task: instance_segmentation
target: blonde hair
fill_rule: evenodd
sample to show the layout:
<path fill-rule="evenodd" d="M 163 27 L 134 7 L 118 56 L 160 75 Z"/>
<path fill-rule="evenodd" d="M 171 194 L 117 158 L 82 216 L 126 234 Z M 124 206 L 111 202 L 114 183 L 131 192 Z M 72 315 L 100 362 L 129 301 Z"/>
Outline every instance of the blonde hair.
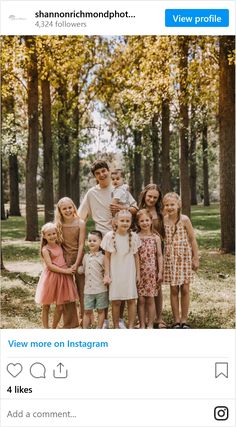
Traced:
<path fill-rule="evenodd" d="M 127 210 L 124 209 L 119 211 L 115 214 L 114 220 L 115 218 L 115 222 L 117 221 L 119 217 L 124 216 L 129 216 L 131 220 L 131 222 L 132 224 L 132 214 Z M 113 231 L 112 238 L 113 246 L 116 252 L 117 252 L 116 240 L 116 236 L 117 224 L 115 224 Z M 130 252 L 132 244 L 132 232 L 130 227 L 128 231 L 129 237 L 129 252 Z M 131 228 L 131 224 L 130 225 Z"/>
<path fill-rule="evenodd" d="M 155 233 L 153 227 L 153 218 L 151 212 L 147 209 L 142 209 L 138 211 L 136 215 L 136 220 L 138 231 L 142 230 L 141 229 L 139 225 L 139 221 L 141 216 L 143 215 L 147 215 L 150 218 L 151 222 L 151 232 L 157 234 L 159 233 Z"/>
<path fill-rule="evenodd" d="M 181 198 L 177 193 L 173 192 L 170 192 L 166 194 L 165 195 L 163 198 L 163 205 L 165 209 L 165 201 L 172 198 L 173 199 L 177 202 L 178 207 L 177 220 L 175 223 L 175 227 L 174 234 L 175 234 L 177 229 L 177 225 L 180 220 L 181 210 L 182 205 Z"/>
<path fill-rule="evenodd" d="M 74 215 L 75 219 L 77 216 L 79 219 L 79 216 L 77 212 L 77 209 L 72 199 L 68 197 L 62 197 L 57 203 L 55 211 L 55 222 L 58 233 L 58 235 L 60 243 L 64 242 L 63 241 L 63 234 L 62 227 L 64 220 L 63 222 L 63 217 L 60 209 L 62 204 L 65 203 L 69 203 L 73 206 L 74 210 Z"/>
<path fill-rule="evenodd" d="M 44 236 L 45 232 L 51 229 L 55 229 L 57 233 L 57 243 L 61 243 L 59 241 L 58 235 L 58 232 L 56 224 L 53 222 L 49 222 L 45 224 L 44 224 L 41 229 L 40 249 L 40 253 L 42 257 L 42 251 L 43 247 L 47 245 L 48 242 L 47 241 Z"/>

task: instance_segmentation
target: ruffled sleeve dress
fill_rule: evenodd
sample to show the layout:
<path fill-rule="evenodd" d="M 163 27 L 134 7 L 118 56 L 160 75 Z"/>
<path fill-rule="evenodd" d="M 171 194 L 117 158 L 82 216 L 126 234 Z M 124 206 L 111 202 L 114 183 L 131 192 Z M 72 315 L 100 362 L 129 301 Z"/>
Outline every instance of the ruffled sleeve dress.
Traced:
<path fill-rule="evenodd" d="M 129 238 L 129 234 L 123 235 L 109 231 L 104 237 L 101 244 L 102 249 L 111 253 L 110 270 L 111 283 L 109 286 L 109 300 L 123 300 L 136 299 L 138 296 L 136 282 L 136 268 L 134 255 L 138 252 L 138 249 L 141 244 L 138 235 L 132 232 Z"/>

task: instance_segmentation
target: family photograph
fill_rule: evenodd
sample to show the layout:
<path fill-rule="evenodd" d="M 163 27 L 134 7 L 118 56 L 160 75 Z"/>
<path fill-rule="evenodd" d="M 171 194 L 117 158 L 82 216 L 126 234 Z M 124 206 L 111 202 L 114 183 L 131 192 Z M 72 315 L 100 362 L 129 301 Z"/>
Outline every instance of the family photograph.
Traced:
<path fill-rule="evenodd" d="M 2 109 L 1 197 L 1 328 L 116 329 L 175 329 L 230 329 L 235 327 L 235 281 L 234 277 L 235 227 L 235 62 L 234 53 L 235 39 L 231 36 L 3 36 L 2 41 Z"/>

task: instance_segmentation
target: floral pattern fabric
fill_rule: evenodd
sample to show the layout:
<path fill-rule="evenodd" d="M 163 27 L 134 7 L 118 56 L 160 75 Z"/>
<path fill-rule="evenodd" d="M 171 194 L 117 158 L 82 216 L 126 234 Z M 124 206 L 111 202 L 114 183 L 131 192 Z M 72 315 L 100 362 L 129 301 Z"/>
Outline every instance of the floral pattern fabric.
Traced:
<path fill-rule="evenodd" d="M 157 282 L 158 278 L 158 273 L 157 250 L 157 240 L 155 235 L 145 237 L 140 237 L 141 243 L 141 247 L 139 248 L 140 268 L 140 282 L 138 286 L 138 296 L 153 297 L 158 295 L 159 285 Z"/>

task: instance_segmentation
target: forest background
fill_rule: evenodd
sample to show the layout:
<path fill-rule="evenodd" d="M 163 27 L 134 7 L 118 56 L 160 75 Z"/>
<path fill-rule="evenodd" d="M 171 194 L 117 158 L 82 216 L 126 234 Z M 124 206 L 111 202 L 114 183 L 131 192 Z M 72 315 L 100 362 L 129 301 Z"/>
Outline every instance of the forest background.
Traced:
<path fill-rule="evenodd" d="M 137 201 L 142 188 L 150 182 L 159 183 L 163 192 L 174 191 L 181 193 L 183 212 L 192 217 L 204 259 L 210 255 L 213 264 L 203 265 L 202 277 L 206 279 L 210 272 L 213 288 L 206 286 L 205 298 L 215 304 L 215 293 L 224 310 L 224 321 L 216 320 L 209 307 L 206 319 L 196 323 L 195 327 L 232 327 L 234 310 L 233 261 L 235 230 L 234 226 L 235 202 L 234 182 L 235 178 L 234 67 L 234 37 L 229 36 L 131 36 L 123 37 L 79 36 L 10 36 L 2 38 L 2 140 L 1 175 L 2 189 L 1 208 L 3 247 L 1 262 L 3 273 L 3 296 L 7 317 L 13 312 L 22 320 L 10 327 L 36 327 L 36 322 L 30 325 L 18 311 L 25 291 L 33 302 L 33 294 L 38 273 L 39 257 L 38 252 L 39 225 L 53 219 L 55 202 L 65 195 L 71 197 L 78 206 L 85 192 L 94 184 L 89 175 L 91 162 L 97 158 L 105 158 L 113 167 L 122 166 L 131 192 Z M 9 306 L 10 292 L 16 301 L 15 308 Z M 18 263 L 24 259 L 28 261 L 22 271 Z M 6 319 L 3 327 L 9 327 Z M 225 291 L 222 295 L 222 280 Z M 31 261 L 36 268 L 29 267 Z M 215 268 L 216 277 L 211 275 Z M 201 299 L 197 294 L 196 301 Z"/>

